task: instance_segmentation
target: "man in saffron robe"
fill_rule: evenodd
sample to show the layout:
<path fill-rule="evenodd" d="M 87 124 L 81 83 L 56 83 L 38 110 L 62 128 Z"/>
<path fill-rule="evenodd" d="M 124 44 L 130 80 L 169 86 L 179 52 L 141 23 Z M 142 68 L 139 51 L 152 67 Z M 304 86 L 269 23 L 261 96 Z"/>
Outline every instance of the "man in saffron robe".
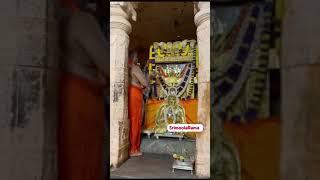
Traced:
<path fill-rule="evenodd" d="M 136 65 L 138 59 L 137 56 L 137 52 L 134 52 L 130 53 L 129 63 L 130 73 L 129 72 L 130 78 L 129 92 L 128 99 L 129 111 L 128 113 L 130 121 L 130 150 L 129 155 L 132 156 L 138 156 L 142 155 L 141 150 L 140 152 L 141 135 L 142 121 L 143 89 L 145 89 L 148 85 L 148 80 L 147 80 L 139 66 Z"/>
<path fill-rule="evenodd" d="M 107 61 L 107 43 L 98 21 L 99 17 L 87 9 L 87 0 L 62 0 L 62 4 L 65 9 L 68 9 L 66 18 L 62 27 L 64 33 L 60 34 L 65 38 L 61 38 L 63 46 L 63 57 L 60 84 L 60 112 L 58 138 L 59 145 L 58 152 L 58 161 L 59 180 L 99 180 L 104 179 L 103 158 L 103 154 L 105 113 L 103 92 L 107 86 L 107 74 L 109 74 L 109 69 Z"/>

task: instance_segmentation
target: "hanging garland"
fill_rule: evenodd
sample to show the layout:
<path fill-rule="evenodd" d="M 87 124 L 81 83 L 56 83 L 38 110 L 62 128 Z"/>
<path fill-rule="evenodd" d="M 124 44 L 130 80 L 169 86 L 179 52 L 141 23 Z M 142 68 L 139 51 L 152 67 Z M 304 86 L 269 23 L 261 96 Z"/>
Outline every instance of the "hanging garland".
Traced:
<path fill-rule="evenodd" d="M 191 77 L 189 81 L 190 81 L 189 84 L 190 84 L 187 94 L 187 98 L 191 98 L 192 94 L 194 91 L 195 78 L 196 78 L 195 74 L 197 74 L 196 70 L 196 66 L 197 62 L 196 62 L 198 58 L 197 59 L 198 51 L 197 53 L 197 49 L 196 47 L 193 51 L 193 59 L 194 63 L 192 65 Z"/>
<path fill-rule="evenodd" d="M 184 41 L 168 42 L 167 43 L 161 42 L 155 42 L 150 46 L 149 55 L 149 65 L 148 69 L 150 73 L 156 72 L 159 76 L 154 79 L 150 80 L 150 84 L 152 87 L 152 93 L 151 97 L 161 99 L 168 95 L 168 91 L 170 87 L 174 87 L 178 92 L 177 96 L 182 99 L 195 98 L 196 94 L 196 90 L 194 87 L 197 82 L 195 82 L 196 78 L 198 62 L 198 51 L 197 44 L 196 40 L 182 40 Z M 166 72 L 164 70 L 161 66 L 164 64 L 173 65 L 177 63 L 185 65 L 182 71 L 178 73 L 176 71 L 173 75 Z"/>
<path fill-rule="evenodd" d="M 249 93 L 248 96 L 249 101 L 248 102 L 248 108 L 245 114 L 245 118 L 250 121 L 256 118 L 258 114 L 260 105 L 261 105 L 261 100 L 263 97 L 263 93 L 266 87 L 268 72 L 268 66 L 269 54 L 270 42 L 271 36 L 270 38 L 272 12 L 273 8 L 272 3 L 270 3 L 265 6 L 264 7 L 264 19 L 266 19 L 264 25 L 263 29 L 265 29 L 261 32 L 260 39 L 260 54 L 256 64 L 252 67 L 249 80 L 255 82 L 251 84 L 255 85 L 251 87 L 253 93 Z"/>
<path fill-rule="evenodd" d="M 214 78 L 214 112 L 223 119 L 228 119 L 234 122 L 240 122 L 244 119 L 249 121 L 257 117 L 265 87 L 267 77 L 268 55 L 270 32 L 269 32 L 271 23 L 270 21 L 272 13 L 272 3 L 266 3 L 264 6 L 252 5 L 248 8 L 252 11 L 245 19 L 241 18 L 239 19 L 243 21 L 244 25 L 242 25 L 244 32 L 240 30 L 238 39 L 239 45 L 232 50 L 237 50 L 234 56 L 229 59 L 230 62 L 224 70 L 219 69 L 219 67 L 214 70 L 215 75 Z M 248 98 L 248 102 L 245 112 L 236 113 L 231 117 L 226 117 L 235 101 L 240 100 L 238 99 L 249 91 Z M 247 86 L 249 80 L 251 85 L 247 91 L 243 88 Z M 258 59 L 255 55 L 257 50 L 261 50 Z M 262 24 L 262 28 L 258 28 L 261 26 Z M 241 40 L 240 37 L 244 37 Z"/>
<path fill-rule="evenodd" d="M 232 49 L 236 43 L 237 37 L 238 37 L 242 27 L 250 9 L 249 10 L 249 6 L 245 6 L 241 8 L 239 17 L 238 18 L 236 25 L 233 27 L 230 33 L 225 33 L 225 35 L 223 36 L 217 36 L 219 37 L 215 40 L 217 41 L 215 44 L 215 52 L 219 52 L 223 53 L 227 51 L 226 50 Z"/>
<path fill-rule="evenodd" d="M 178 93 L 177 94 L 178 97 L 180 97 L 185 91 L 188 85 L 193 73 L 192 72 L 194 68 L 194 64 L 192 63 L 188 63 L 185 67 L 183 71 L 182 72 L 183 75 L 179 77 L 182 77 L 182 81 L 176 86 L 175 87 Z M 164 78 L 166 76 L 160 75 L 162 76 L 157 76 L 157 79 L 158 83 L 165 94 L 167 97 L 169 89 L 173 86 L 168 84 L 167 84 Z M 160 74 L 161 74 L 161 67 L 157 66 L 157 69 Z"/>

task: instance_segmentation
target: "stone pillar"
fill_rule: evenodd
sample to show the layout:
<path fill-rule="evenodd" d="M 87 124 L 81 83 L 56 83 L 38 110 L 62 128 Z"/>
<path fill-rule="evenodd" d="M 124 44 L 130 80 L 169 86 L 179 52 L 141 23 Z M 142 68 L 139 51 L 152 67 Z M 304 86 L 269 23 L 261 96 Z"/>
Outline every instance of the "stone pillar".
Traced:
<path fill-rule="evenodd" d="M 320 2 L 316 0 L 299 1 L 299 0 L 286 1 L 286 9 L 283 27 L 281 74 L 282 86 L 282 104 L 281 108 L 282 114 L 282 127 L 281 170 L 282 180 L 318 180 L 320 176 L 320 118 L 319 104 L 320 100 L 320 38 L 319 34 L 320 30 L 320 23 L 314 18 L 320 16 Z"/>
<path fill-rule="evenodd" d="M 0 101 L 0 179 L 7 180 L 32 180 L 36 179 L 57 180 L 57 148 L 56 143 L 57 107 L 57 67 L 58 63 L 56 56 L 57 52 L 56 35 L 56 22 L 53 16 L 53 12 L 54 8 L 53 1 L 41 0 L 31 0 L 27 1 L 15 0 L 3 2 L 0 8 L 0 21 L 3 22 L 0 32 Z"/>
<path fill-rule="evenodd" d="M 198 93 L 198 117 L 199 123 L 204 124 L 204 130 L 202 133 L 198 133 L 196 139 L 196 172 L 198 176 L 203 177 L 210 177 L 210 2 L 195 2 L 195 8 L 196 12 L 194 20 L 197 27 L 197 38 L 199 53 Z"/>
<path fill-rule="evenodd" d="M 133 19 L 135 19 L 135 12 L 131 3 L 119 2 L 110 2 L 110 14 L 111 12 L 110 21 L 110 88 L 110 164 L 116 167 L 120 166 L 128 158 L 129 142 L 129 131 L 128 108 L 128 56 L 129 36 L 127 35 L 131 33 L 131 25 L 129 21 L 129 16 L 133 15 Z"/>

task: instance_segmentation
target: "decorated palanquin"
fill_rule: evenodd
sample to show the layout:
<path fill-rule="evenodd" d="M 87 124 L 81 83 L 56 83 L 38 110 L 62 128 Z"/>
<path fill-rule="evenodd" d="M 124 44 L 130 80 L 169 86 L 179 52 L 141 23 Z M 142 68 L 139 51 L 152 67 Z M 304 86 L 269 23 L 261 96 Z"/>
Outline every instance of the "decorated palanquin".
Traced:
<path fill-rule="evenodd" d="M 185 41 L 167 42 L 168 43 L 160 42 L 161 43 L 155 42 L 151 45 L 149 55 L 149 62 L 148 71 L 149 75 L 153 75 L 154 79 L 149 79 L 150 89 L 149 97 L 145 107 L 144 132 L 163 134 L 172 134 L 167 131 L 167 124 L 192 124 L 197 123 L 197 79 L 198 55 L 197 42 L 194 40 L 183 40 Z M 195 137 L 195 133 L 187 133 L 181 134 L 186 137 L 193 138 Z"/>

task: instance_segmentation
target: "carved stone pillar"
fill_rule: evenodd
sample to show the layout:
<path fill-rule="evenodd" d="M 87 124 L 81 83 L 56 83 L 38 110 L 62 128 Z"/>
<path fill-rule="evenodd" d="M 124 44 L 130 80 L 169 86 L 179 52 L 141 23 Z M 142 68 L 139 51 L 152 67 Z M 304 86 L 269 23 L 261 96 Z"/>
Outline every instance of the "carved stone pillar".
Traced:
<path fill-rule="evenodd" d="M 133 15 L 132 16 L 135 21 L 135 12 L 131 3 L 119 2 L 110 2 L 110 14 L 111 12 L 110 21 L 110 88 L 110 163 L 115 167 L 119 166 L 128 158 L 129 138 L 128 102 L 128 57 L 129 35 L 127 35 L 131 33 L 131 25 L 129 21 L 129 16 Z"/>
<path fill-rule="evenodd" d="M 30 0 L 26 1 L 16 0 L 4 1 L 0 13 L 0 21 L 4 23 L 0 31 L 0 58 L 0 154 L 0 179 L 7 180 L 32 180 L 36 179 L 57 180 L 57 147 L 56 136 L 57 114 L 57 70 L 58 61 L 57 56 L 57 24 L 53 14 L 54 6 L 53 1 L 39 0 Z"/>
<path fill-rule="evenodd" d="M 196 12 L 194 20 L 197 27 L 197 38 L 199 53 L 199 58 L 198 91 L 198 117 L 199 123 L 204 124 L 204 131 L 197 134 L 196 143 L 196 172 L 198 176 L 203 177 L 210 177 L 210 2 L 196 2 L 195 5 L 195 12 Z"/>
<path fill-rule="evenodd" d="M 320 36 L 319 38 L 320 24 L 314 18 L 320 16 L 320 2 L 316 0 L 299 1 L 299 0 L 286 1 L 286 8 L 283 27 L 281 74 L 282 94 L 281 107 L 282 129 L 281 168 L 282 180 L 317 180 L 320 176 L 320 123 L 319 119 L 320 115 L 319 107 L 320 97 Z"/>

